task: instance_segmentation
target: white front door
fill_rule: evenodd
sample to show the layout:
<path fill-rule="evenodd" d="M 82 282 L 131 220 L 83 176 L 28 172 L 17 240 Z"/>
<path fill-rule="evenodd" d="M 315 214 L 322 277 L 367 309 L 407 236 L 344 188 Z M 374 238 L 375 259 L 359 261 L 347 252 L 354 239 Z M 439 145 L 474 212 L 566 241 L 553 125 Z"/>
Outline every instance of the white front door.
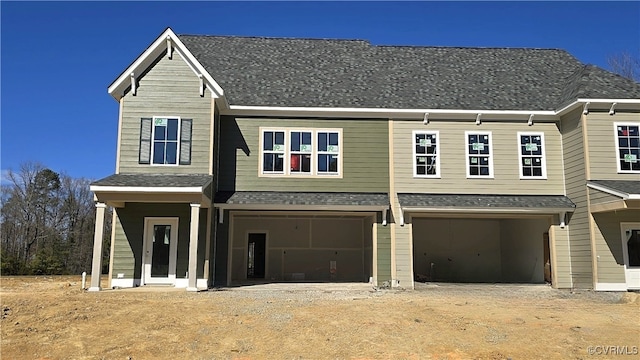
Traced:
<path fill-rule="evenodd" d="M 175 285 L 176 273 L 176 263 L 178 232 L 178 218 L 145 218 L 145 237 L 143 253 L 143 274 L 144 284 L 166 284 Z"/>
<path fill-rule="evenodd" d="M 621 223 L 622 237 L 622 242 L 625 267 L 626 284 L 628 289 L 640 289 L 640 223 Z"/>

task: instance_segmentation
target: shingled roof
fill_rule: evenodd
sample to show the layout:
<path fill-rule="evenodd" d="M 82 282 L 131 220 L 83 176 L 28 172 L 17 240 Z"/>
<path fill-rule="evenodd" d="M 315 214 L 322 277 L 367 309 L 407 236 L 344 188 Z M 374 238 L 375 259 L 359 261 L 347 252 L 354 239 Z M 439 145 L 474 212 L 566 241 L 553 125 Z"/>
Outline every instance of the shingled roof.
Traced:
<path fill-rule="evenodd" d="M 341 40 L 180 35 L 180 39 L 194 56 L 225 91 L 229 104 L 235 105 L 305 107 L 388 108 L 403 109 L 521 110 L 554 110 L 578 98 L 640 98 L 640 84 L 593 66 L 585 66 L 564 50 L 521 48 L 470 48 L 448 47 L 376 46 L 361 40 Z"/>

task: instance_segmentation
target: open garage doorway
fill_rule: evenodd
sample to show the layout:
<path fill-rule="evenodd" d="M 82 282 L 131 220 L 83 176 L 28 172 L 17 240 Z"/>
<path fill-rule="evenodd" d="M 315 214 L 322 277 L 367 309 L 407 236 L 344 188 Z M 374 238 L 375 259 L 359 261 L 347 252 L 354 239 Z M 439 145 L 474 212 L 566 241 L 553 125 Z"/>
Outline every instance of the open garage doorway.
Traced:
<path fill-rule="evenodd" d="M 491 283 L 545 283 L 545 254 L 548 254 L 548 247 L 545 251 L 545 237 L 550 227 L 550 219 L 546 217 L 516 218 L 429 218 L 413 217 L 413 267 L 415 280 L 421 282 Z"/>

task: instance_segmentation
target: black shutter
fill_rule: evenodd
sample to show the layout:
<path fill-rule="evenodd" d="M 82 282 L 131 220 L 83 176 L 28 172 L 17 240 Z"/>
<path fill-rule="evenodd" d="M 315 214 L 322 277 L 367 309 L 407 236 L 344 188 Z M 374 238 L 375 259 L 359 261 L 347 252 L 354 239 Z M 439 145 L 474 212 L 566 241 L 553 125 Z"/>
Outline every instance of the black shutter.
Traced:
<path fill-rule="evenodd" d="M 192 119 L 182 119 L 181 125 L 180 144 L 180 158 L 179 165 L 191 165 L 191 155 L 192 133 Z"/>
<path fill-rule="evenodd" d="M 139 164 L 150 164 L 151 143 L 152 123 L 152 118 L 142 118 L 140 128 L 140 135 L 139 158 Z"/>

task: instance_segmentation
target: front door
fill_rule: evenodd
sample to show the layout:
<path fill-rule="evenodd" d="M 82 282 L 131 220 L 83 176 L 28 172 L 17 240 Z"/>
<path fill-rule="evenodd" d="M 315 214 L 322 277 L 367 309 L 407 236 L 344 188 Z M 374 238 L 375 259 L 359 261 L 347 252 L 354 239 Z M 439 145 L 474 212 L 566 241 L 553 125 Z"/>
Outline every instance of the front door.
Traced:
<path fill-rule="evenodd" d="M 175 284 L 176 274 L 177 237 L 178 231 L 178 218 L 145 218 L 145 239 L 143 268 L 144 284 Z"/>
<path fill-rule="evenodd" d="M 622 233 L 623 251 L 625 266 L 625 273 L 627 288 L 630 289 L 640 289 L 640 223 L 622 223 L 621 226 Z"/>
<path fill-rule="evenodd" d="M 266 233 L 248 233 L 248 248 L 247 271 L 247 279 L 265 279 L 265 265 L 266 243 Z"/>

